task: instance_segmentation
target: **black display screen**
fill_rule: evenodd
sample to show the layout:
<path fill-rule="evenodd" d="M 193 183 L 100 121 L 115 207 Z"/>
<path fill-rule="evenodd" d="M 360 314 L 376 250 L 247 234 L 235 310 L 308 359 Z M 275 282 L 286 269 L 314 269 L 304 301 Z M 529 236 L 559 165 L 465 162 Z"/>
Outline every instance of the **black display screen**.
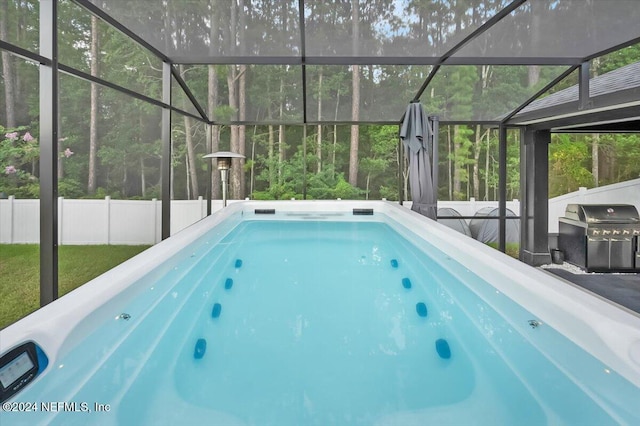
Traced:
<path fill-rule="evenodd" d="M 0 368 L 0 383 L 4 389 L 11 387 L 10 385 L 19 380 L 24 375 L 34 368 L 35 366 L 27 352 L 25 351 L 20 354 L 15 358 L 11 360 L 5 365 Z"/>
<path fill-rule="evenodd" d="M 38 350 L 33 342 L 26 342 L 3 355 L 0 359 L 0 401 L 5 401 L 18 392 L 34 379 L 37 375 L 39 371 L 39 363 Z M 45 362 L 44 367 L 47 363 L 45 357 Z"/>

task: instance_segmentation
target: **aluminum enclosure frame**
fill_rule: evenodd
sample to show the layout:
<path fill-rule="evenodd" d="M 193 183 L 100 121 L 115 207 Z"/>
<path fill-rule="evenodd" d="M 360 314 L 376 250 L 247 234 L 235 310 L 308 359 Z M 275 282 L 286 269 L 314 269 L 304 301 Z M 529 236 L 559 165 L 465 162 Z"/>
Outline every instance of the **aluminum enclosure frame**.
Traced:
<path fill-rule="evenodd" d="M 640 131 L 635 116 L 640 116 L 640 103 L 621 109 L 605 109 L 596 101 L 589 98 L 588 62 L 594 58 L 640 42 L 640 36 L 583 57 L 542 56 L 538 57 L 517 57 L 508 55 L 491 57 L 454 57 L 455 53 L 484 34 L 530 0 L 514 0 L 442 55 L 433 57 L 415 56 L 389 57 L 356 56 L 307 56 L 305 49 L 305 0 L 298 0 L 302 50 L 298 57 L 266 56 L 252 58 L 238 57 L 215 58 L 204 56 L 167 56 L 89 0 L 71 0 L 107 23 L 147 50 L 163 62 L 162 102 L 79 70 L 58 63 L 58 42 L 57 38 L 58 0 L 41 0 L 40 5 L 40 54 L 35 53 L 4 40 L 0 40 L 0 49 L 40 64 L 40 90 L 41 142 L 40 173 L 41 177 L 40 246 L 40 304 L 44 305 L 57 298 L 58 274 L 57 179 L 58 101 L 58 73 L 63 72 L 112 89 L 162 108 L 162 213 L 162 235 L 164 239 L 170 235 L 170 190 L 167 165 L 171 155 L 170 118 L 172 110 L 202 122 L 211 127 L 217 123 L 209 117 L 176 69 L 177 64 L 248 64 L 301 65 L 303 101 L 302 122 L 285 124 L 309 125 L 322 123 L 343 124 L 400 124 L 401 117 L 395 122 L 338 122 L 311 120 L 307 114 L 306 94 L 307 90 L 306 65 L 354 65 L 358 64 L 429 65 L 435 66 L 410 101 L 418 101 L 443 65 L 568 65 L 569 69 L 503 118 L 492 121 L 454 121 L 440 120 L 440 125 L 463 124 L 484 124 L 499 127 L 499 192 L 500 250 L 505 251 L 504 237 L 506 218 L 506 142 L 507 129 L 514 128 L 529 132 L 542 132 L 569 125 L 574 131 L 591 131 L 616 129 L 611 123 L 622 122 L 621 131 Z M 566 105 L 553 116 L 539 119 L 534 123 L 524 123 L 517 114 L 577 68 L 581 69 L 580 89 L 581 97 L 577 105 Z M 171 79 L 175 79 L 198 115 L 177 108 L 171 104 Z M 612 95 L 610 101 L 621 103 L 627 100 L 640 101 L 637 91 Z M 521 211 L 521 217 L 532 217 L 540 231 L 545 228 L 546 220 L 527 208 Z M 526 157 L 525 164 L 521 164 L 521 177 L 528 169 L 546 166 Z M 557 118 L 558 115 L 574 113 L 580 110 L 581 116 Z M 240 125 L 259 124 L 249 121 L 231 123 Z M 545 183 L 536 181 L 535 188 L 542 188 Z M 543 194 L 534 189 L 538 201 Z M 526 235 L 522 245 L 530 244 Z M 208 195 L 209 202 L 212 194 L 210 189 Z"/>

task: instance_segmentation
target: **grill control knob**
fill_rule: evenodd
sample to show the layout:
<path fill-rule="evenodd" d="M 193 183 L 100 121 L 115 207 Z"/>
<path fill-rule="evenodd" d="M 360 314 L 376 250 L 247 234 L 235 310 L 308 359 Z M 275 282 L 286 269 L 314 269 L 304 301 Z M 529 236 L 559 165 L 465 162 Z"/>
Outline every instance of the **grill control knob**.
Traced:
<path fill-rule="evenodd" d="M 611 233 L 611 231 L 609 230 L 603 230 L 602 233 L 602 235 L 610 235 Z"/>
<path fill-rule="evenodd" d="M 630 231 L 626 229 L 624 230 L 623 230 L 622 234 L 625 235 L 629 235 L 630 233 Z"/>
<path fill-rule="evenodd" d="M 613 230 L 613 235 L 620 235 L 621 231 L 619 230 Z"/>
<path fill-rule="evenodd" d="M 600 230 L 596 229 L 595 229 L 591 232 L 593 232 L 593 235 L 598 235 L 600 234 Z"/>

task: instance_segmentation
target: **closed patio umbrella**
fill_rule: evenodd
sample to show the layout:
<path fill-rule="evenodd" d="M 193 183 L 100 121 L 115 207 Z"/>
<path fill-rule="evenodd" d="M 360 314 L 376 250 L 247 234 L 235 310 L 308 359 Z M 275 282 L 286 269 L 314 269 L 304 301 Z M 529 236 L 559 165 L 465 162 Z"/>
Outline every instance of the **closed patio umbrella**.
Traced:
<path fill-rule="evenodd" d="M 430 143 L 431 132 L 427 117 L 420 103 L 414 101 L 408 105 L 400 131 L 400 137 L 404 145 L 409 165 L 409 180 L 412 203 L 411 209 L 425 216 L 435 220 L 437 215 L 437 200 L 434 191 L 431 161 L 431 152 L 433 148 Z"/>

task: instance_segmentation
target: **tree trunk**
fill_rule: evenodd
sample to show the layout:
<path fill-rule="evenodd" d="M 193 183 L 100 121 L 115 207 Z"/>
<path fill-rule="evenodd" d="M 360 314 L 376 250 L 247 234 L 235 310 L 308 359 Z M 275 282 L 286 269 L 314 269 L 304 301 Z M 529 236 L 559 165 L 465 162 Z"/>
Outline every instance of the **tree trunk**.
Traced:
<path fill-rule="evenodd" d="M 281 184 L 283 183 L 283 167 L 285 159 L 285 149 L 286 145 L 285 130 L 285 125 L 279 125 L 278 154 L 278 183 Z"/>
<path fill-rule="evenodd" d="M 333 174 L 335 179 L 336 171 L 336 161 L 337 139 L 337 128 L 338 126 L 334 124 L 333 129 L 333 137 L 332 158 Z M 336 106 L 334 116 L 334 120 L 337 121 L 338 115 L 340 96 L 340 91 L 338 87 L 336 98 Z"/>
<path fill-rule="evenodd" d="M 97 132 L 98 121 L 99 87 L 97 83 L 92 82 L 90 90 L 90 114 L 89 157 L 88 182 L 87 186 L 89 194 L 93 195 L 96 189 L 97 159 L 98 131 Z M 98 17 L 91 15 L 91 75 L 97 77 L 99 73 L 99 46 Z"/>
<path fill-rule="evenodd" d="M 58 159 L 57 160 L 58 164 L 57 171 L 57 178 L 59 179 L 63 179 L 64 177 L 64 164 L 63 157 L 60 155 L 58 155 Z"/>
<path fill-rule="evenodd" d="M 468 200 L 470 196 L 471 187 L 470 189 L 471 182 L 470 184 L 470 179 L 467 179 L 466 192 L 466 199 Z M 471 165 L 467 164 L 467 174 L 470 175 L 470 166 Z"/>
<path fill-rule="evenodd" d="M 121 194 L 122 198 L 126 198 L 127 196 L 127 189 L 128 175 L 127 170 L 128 172 L 126 153 L 123 157 L 123 177 L 121 185 Z"/>
<path fill-rule="evenodd" d="M 448 163 L 448 184 L 449 200 L 452 201 L 453 199 L 453 194 L 452 173 L 452 160 L 453 152 L 452 148 L 451 131 L 451 126 L 448 126 L 447 133 Z"/>
<path fill-rule="evenodd" d="M 530 3 L 532 21 L 531 19 L 530 41 L 531 46 L 538 46 L 540 45 L 542 33 L 541 28 L 541 17 L 545 16 L 545 6 L 543 2 L 534 1 Z M 533 65 L 528 67 L 528 87 L 531 88 L 538 84 L 540 77 L 541 66 Z"/>
<path fill-rule="evenodd" d="M 277 169 L 278 173 L 278 184 L 282 185 L 283 181 L 282 170 L 285 158 L 285 130 L 284 125 L 279 125 L 279 129 L 278 150 L 279 153 L 278 158 L 278 165 Z M 281 121 L 283 119 L 284 107 L 284 80 L 281 76 L 280 80 L 279 97 L 280 101 L 279 110 L 279 117 Z"/>
<path fill-rule="evenodd" d="M 348 180 L 351 185 L 357 187 L 358 163 L 359 125 L 351 125 L 351 137 L 349 161 L 349 175 Z M 352 122 L 359 122 L 360 102 L 360 69 L 359 65 L 353 65 L 352 68 Z M 352 54 L 357 56 L 359 52 L 359 0 L 351 0 L 352 18 Z"/>
<path fill-rule="evenodd" d="M 145 169 L 144 160 L 142 156 L 140 158 L 140 163 L 141 183 L 141 194 L 144 199 L 146 196 L 146 184 Z"/>
<path fill-rule="evenodd" d="M 254 129 L 253 136 L 251 140 L 251 156 L 250 179 L 250 185 L 249 196 L 253 197 L 254 188 L 255 174 L 255 151 L 256 139 L 257 127 L 258 126 L 254 125 Z"/>
<path fill-rule="evenodd" d="M 474 154 L 473 171 L 473 195 L 477 201 L 480 199 L 479 194 L 480 189 L 479 176 L 479 161 L 481 149 L 482 141 L 484 135 L 480 134 L 481 130 L 481 126 L 477 124 L 475 134 Z"/>
<path fill-rule="evenodd" d="M 461 173 L 460 154 L 459 152 L 461 148 L 460 143 L 460 134 L 459 136 L 460 129 L 458 125 L 454 125 L 453 148 L 453 155 L 454 159 L 453 170 L 453 195 L 456 200 L 459 197 L 461 192 Z"/>
<path fill-rule="evenodd" d="M 247 65 L 240 65 L 239 84 L 239 120 L 243 122 L 246 120 L 246 83 Z M 236 173 L 235 180 L 237 181 L 238 189 L 237 199 L 243 199 L 246 195 L 246 183 L 244 167 L 246 160 L 243 158 L 239 158 L 233 169 Z M 236 152 L 242 155 L 246 154 L 246 125 L 238 126 L 238 149 Z"/>
<path fill-rule="evenodd" d="M 489 189 L 490 171 L 489 167 L 491 154 L 490 156 L 490 130 L 487 130 L 487 141 L 485 161 L 485 170 L 484 201 L 489 201 Z"/>
<path fill-rule="evenodd" d="M 197 166 L 194 143 L 193 142 L 191 119 L 187 116 L 183 117 L 185 129 L 185 138 L 187 149 L 188 160 L 189 170 L 188 168 L 191 188 L 191 193 L 192 197 L 189 199 L 194 199 L 198 198 L 199 194 L 199 188 L 197 172 Z"/>
<path fill-rule="evenodd" d="M 366 178 L 365 197 L 366 200 L 369 200 L 369 196 L 370 178 L 371 174 L 372 173 L 368 172 Z"/>
<path fill-rule="evenodd" d="M 185 140 L 187 151 L 188 160 L 187 163 L 187 168 L 190 185 L 190 195 L 189 199 L 195 199 L 199 197 L 199 190 L 196 161 L 195 149 L 193 141 L 191 118 L 185 115 L 183 119 L 185 131 Z M 183 65 L 179 65 L 179 69 L 180 75 L 184 77 L 185 70 Z M 183 109 L 187 111 L 187 100 L 185 96 L 183 99 Z"/>
<path fill-rule="evenodd" d="M 187 198 L 188 200 L 192 199 L 191 195 L 190 174 L 190 169 L 191 169 L 188 155 L 186 155 L 185 158 L 185 162 L 186 182 L 186 187 L 185 187 L 187 194 Z"/>
<path fill-rule="evenodd" d="M 541 67 L 536 65 L 532 65 L 534 66 L 529 66 L 528 75 L 528 86 L 532 88 L 536 86 L 539 82 L 540 76 Z"/>
<path fill-rule="evenodd" d="M 322 125 L 320 124 L 317 127 L 317 144 L 316 148 L 317 166 L 317 174 L 321 173 L 322 169 Z M 322 117 L 322 82 L 323 78 L 322 67 L 320 70 L 318 84 L 318 121 L 320 122 Z"/>
<path fill-rule="evenodd" d="M 600 137 L 599 134 L 592 134 L 592 173 L 594 181 L 594 187 L 599 187 L 599 141 Z"/>
<path fill-rule="evenodd" d="M 215 112 L 218 105 L 218 75 L 216 65 L 208 65 L 208 82 L 207 113 L 210 120 L 216 121 Z M 212 58 L 216 53 L 217 42 L 219 38 L 218 31 L 220 28 L 220 14 L 215 0 L 209 0 L 210 12 L 210 41 L 209 48 Z M 212 163 L 211 184 L 211 199 L 221 199 L 221 188 L 220 175 L 214 163 Z M 210 131 L 207 133 L 209 154 L 219 151 L 219 143 L 220 129 L 218 125 L 212 125 Z"/>
<path fill-rule="evenodd" d="M 218 101 L 218 77 L 216 65 L 208 65 L 208 97 L 207 101 L 208 105 L 208 115 L 210 119 L 214 120 L 215 111 Z M 218 173 L 214 163 L 212 164 L 211 185 L 212 199 L 221 199 L 220 174 Z M 211 153 L 219 151 L 219 126 L 213 125 L 207 135 L 209 139 L 209 149 Z"/>
<path fill-rule="evenodd" d="M 358 164 L 359 126 L 357 125 L 351 125 L 351 138 L 349 160 L 349 183 L 356 188 L 357 184 Z M 352 65 L 353 73 L 352 87 L 353 89 L 352 110 L 352 121 L 356 122 L 359 120 L 360 100 L 360 92 L 359 88 L 360 84 L 359 71 L 359 65 Z"/>
<path fill-rule="evenodd" d="M 2 49 L 1 53 L 2 63 L 2 75 L 4 82 L 6 121 L 6 127 L 10 129 L 16 127 L 15 108 L 15 94 L 13 66 L 12 56 L 6 51 Z M 0 40 L 7 40 L 7 27 L 8 5 L 8 0 L 0 0 Z"/>
<path fill-rule="evenodd" d="M 497 200 L 498 198 L 497 192 L 498 188 L 498 185 L 494 184 L 493 187 L 493 200 Z M 494 161 L 491 162 L 492 175 L 495 175 L 496 173 L 496 162 Z"/>
<path fill-rule="evenodd" d="M 268 180 L 270 189 L 275 183 L 275 176 L 276 178 L 274 163 L 275 134 L 274 127 L 273 125 L 269 125 L 268 128 L 268 172 L 269 180 Z"/>
<path fill-rule="evenodd" d="M 234 111 L 238 111 L 236 83 L 237 70 L 235 65 L 229 65 L 228 68 L 227 79 L 229 95 L 229 106 Z M 239 190 L 240 188 L 239 175 L 233 170 L 238 168 L 239 165 L 237 160 L 233 159 L 229 182 L 231 186 L 230 191 L 230 198 L 235 199 L 239 199 Z M 237 125 L 230 125 L 230 151 L 238 153 L 239 151 L 239 130 Z"/>
<path fill-rule="evenodd" d="M 246 80 L 248 69 L 247 64 L 239 65 L 239 85 L 238 89 L 239 115 L 239 120 L 242 122 L 246 121 Z M 247 14 L 245 13 L 244 0 L 238 0 L 238 18 L 239 22 L 238 29 L 238 42 L 240 50 L 240 54 L 244 56 L 246 52 L 245 31 Z M 235 179 L 238 183 L 238 190 L 237 199 L 244 199 L 246 195 L 246 181 L 244 167 L 246 160 L 243 158 L 239 158 L 232 172 L 236 174 Z M 246 125 L 240 125 L 238 131 L 238 153 L 242 155 L 246 155 Z"/>

